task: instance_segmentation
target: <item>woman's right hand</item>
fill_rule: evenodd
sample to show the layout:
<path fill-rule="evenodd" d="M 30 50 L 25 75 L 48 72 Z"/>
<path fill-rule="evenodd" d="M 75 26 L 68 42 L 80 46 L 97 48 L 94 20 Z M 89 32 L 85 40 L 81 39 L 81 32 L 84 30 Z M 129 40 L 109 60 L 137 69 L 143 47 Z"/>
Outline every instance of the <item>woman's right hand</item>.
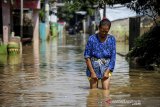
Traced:
<path fill-rule="evenodd" d="M 92 79 L 96 79 L 97 80 L 98 79 L 94 70 L 92 66 L 91 59 L 90 58 L 86 58 L 86 62 L 87 66 L 89 69 L 91 73 L 91 77 Z"/>
<path fill-rule="evenodd" d="M 97 80 L 98 79 L 95 72 L 91 72 L 91 77 L 92 79 L 96 79 Z"/>

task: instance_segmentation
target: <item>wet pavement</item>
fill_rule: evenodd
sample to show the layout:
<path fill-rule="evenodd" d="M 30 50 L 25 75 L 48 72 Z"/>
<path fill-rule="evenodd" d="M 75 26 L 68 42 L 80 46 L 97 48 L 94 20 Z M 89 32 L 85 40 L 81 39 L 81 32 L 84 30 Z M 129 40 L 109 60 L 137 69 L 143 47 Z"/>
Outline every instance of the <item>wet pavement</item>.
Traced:
<path fill-rule="evenodd" d="M 80 35 L 76 36 L 68 36 L 62 39 L 54 38 L 47 42 L 41 42 L 40 45 L 35 44 L 31 45 L 27 45 L 23 46 L 23 55 L 11 56 L 1 55 L 0 58 L 0 107 L 133 107 L 160 107 L 160 87 L 159 83 L 160 79 L 160 73 L 156 71 L 147 71 L 143 69 L 131 69 L 128 63 L 125 59 L 125 57 L 120 56 L 117 54 L 116 66 L 111 81 L 111 86 L 109 91 L 105 91 L 101 89 L 89 90 L 89 84 L 87 78 L 85 74 L 85 70 L 86 66 L 83 57 L 84 46 L 86 42 L 84 39 L 86 35 Z M 124 43 L 117 43 L 117 52 L 120 52 L 124 54 L 128 52 L 128 45 Z"/>

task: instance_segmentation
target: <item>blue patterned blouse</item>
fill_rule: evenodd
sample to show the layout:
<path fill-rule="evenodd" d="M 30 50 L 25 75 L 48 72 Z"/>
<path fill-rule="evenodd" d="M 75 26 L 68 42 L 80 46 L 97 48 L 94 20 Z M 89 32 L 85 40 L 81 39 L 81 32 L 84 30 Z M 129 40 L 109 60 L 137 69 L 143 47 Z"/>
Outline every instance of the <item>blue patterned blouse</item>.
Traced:
<path fill-rule="evenodd" d="M 113 71 L 114 69 L 116 57 L 116 42 L 115 37 L 109 34 L 107 36 L 106 40 L 103 42 L 100 41 L 98 37 L 98 34 L 94 34 L 90 36 L 86 45 L 86 47 L 84 53 L 84 58 L 90 58 L 92 63 L 93 68 L 97 75 L 97 77 L 101 79 L 103 77 L 104 73 L 105 70 L 109 68 L 110 71 Z M 90 75 L 91 75 L 89 70 L 87 67 L 87 72 L 86 72 L 88 77 L 90 77 Z M 92 60 L 93 59 L 95 60 Z M 106 60 L 103 60 L 104 59 Z"/>

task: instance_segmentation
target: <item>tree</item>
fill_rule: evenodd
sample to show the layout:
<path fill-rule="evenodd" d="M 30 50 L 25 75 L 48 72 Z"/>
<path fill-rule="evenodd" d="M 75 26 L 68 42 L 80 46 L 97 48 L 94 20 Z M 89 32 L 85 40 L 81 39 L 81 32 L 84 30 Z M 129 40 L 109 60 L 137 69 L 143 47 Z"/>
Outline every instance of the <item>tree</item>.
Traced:
<path fill-rule="evenodd" d="M 160 1 L 158 0 L 103 0 L 106 2 L 111 5 L 119 3 L 124 5 L 133 10 L 137 12 L 136 13 L 143 15 L 145 15 L 151 17 L 154 21 L 157 26 L 157 18 L 159 18 L 160 14 Z"/>
<path fill-rule="evenodd" d="M 73 17 L 76 11 L 80 10 L 82 4 L 79 2 L 75 2 L 73 3 L 69 2 L 65 2 L 65 3 L 64 7 L 59 7 L 58 9 L 58 13 L 57 14 L 59 18 L 67 21 L 70 21 Z"/>
<path fill-rule="evenodd" d="M 128 7 L 133 10 L 137 12 L 139 14 L 147 15 L 147 16 L 151 17 L 154 21 L 157 26 L 157 24 L 156 19 L 159 17 L 160 13 L 160 1 L 158 0 L 131 0 L 131 2 L 127 4 L 127 8 Z"/>
<path fill-rule="evenodd" d="M 65 4 L 65 6 L 58 9 L 58 17 L 67 21 L 72 20 L 73 20 L 74 16 L 76 11 L 86 11 L 87 13 L 87 15 L 92 16 L 95 10 L 95 6 L 97 8 L 106 8 L 104 7 L 106 4 L 111 6 L 115 4 L 121 4 L 128 7 L 129 8 L 135 11 L 139 14 L 147 15 L 148 16 L 152 18 L 155 22 L 157 24 L 156 20 L 157 18 L 160 14 L 160 1 L 158 0 L 64 0 Z M 52 1 L 56 1 L 54 0 L 49 0 Z"/>

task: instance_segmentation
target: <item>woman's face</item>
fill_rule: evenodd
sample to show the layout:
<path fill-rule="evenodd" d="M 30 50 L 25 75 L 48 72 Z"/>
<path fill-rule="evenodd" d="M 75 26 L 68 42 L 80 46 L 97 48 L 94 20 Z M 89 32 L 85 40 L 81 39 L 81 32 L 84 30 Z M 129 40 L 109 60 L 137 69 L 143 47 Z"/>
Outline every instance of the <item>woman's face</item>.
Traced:
<path fill-rule="evenodd" d="M 104 25 L 99 28 L 99 33 L 102 38 L 106 37 L 109 31 L 110 27 L 109 25 Z"/>

